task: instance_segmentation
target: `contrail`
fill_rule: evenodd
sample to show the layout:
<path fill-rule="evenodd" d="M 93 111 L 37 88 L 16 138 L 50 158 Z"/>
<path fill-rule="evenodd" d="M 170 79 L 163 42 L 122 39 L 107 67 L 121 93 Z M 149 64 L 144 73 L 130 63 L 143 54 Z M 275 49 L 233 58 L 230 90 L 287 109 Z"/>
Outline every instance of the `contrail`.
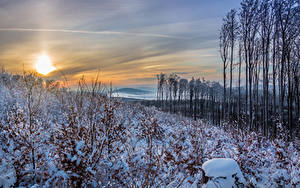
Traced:
<path fill-rule="evenodd" d="M 54 32 L 71 33 L 86 34 L 105 35 L 128 35 L 132 36 L 151 37 L 165 38 L 176 39 L 188 39 L 186 38 L 168 35 L 143 33 L 126 32 L 108 31 L 97 31 L 79 30 L 60 29 L 44 29 L 26 28 L 0 28 L 0 31 L 11 31 L 30 32 Z"/>

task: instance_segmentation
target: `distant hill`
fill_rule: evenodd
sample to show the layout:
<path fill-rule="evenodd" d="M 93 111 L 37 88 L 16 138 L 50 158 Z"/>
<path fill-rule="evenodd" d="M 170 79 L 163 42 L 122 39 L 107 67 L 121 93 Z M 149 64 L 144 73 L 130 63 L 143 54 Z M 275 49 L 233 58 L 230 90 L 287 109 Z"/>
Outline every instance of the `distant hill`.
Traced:
<path fill-rule="evenodd" d="M 152 91 L 145 90 L 141 89 L 133 88 L 122 88 L 115 90 L 114 93 L 120 93 L 118 94 L 122 93 L 124 94 L 139 95 L 143 95 L 152 93 Z"/>

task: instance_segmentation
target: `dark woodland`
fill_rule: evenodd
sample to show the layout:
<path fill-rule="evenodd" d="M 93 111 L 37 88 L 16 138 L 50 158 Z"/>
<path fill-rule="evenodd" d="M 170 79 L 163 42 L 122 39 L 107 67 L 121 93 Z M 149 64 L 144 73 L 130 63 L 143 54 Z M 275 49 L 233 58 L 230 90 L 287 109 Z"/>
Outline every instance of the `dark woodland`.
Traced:
<path fill-rule="evenodd" d="M 214 82 L 199 78 L 185 79 L 174 73 L 169 75 L 162 73 L 157 76 L 157 104 L 162 110 L 182 114 L 190 117 L 210 120 L 215 124 L 225 126 L 230 125 L 237 129 L 250 132 L 255 131 L 261 133 L 266 137 L 275 138 L 279 136 L 279 131 L 285 131 L 287 140 L 293 140 L 299 137 L 300 121 L 300 28 L 300 11 L 296 1 L 278 1 L 274 0 L 252 1 L 243 0 L 238 10 L 231 9 L 224 18 L 219 37 L 220 62 L 223 69 L 223 83 Z"/>

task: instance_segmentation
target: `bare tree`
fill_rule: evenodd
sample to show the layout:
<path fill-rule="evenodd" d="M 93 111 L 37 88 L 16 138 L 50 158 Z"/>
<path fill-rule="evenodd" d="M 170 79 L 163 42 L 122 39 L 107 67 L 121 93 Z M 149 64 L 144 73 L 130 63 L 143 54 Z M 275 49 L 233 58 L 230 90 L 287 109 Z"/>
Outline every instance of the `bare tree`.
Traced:
<path fill-rule="evenodd" d="M 223 20 L 223 22 L 220 33 L 219 42 L 220 53 L 223 65 L 223 101 L 222 114 L 224 120 L 226 117 L 226 70 L 228 66 L 228 57 L 229 45 L 229 41 L 228 26 L 226 20 Z"/>
<path fill-rule="evenodd" d="M 235 9 L 231 9 L 227 14 L 224 21 L 226 24 L 228 35 L 229 44 L 230 48 L 230 78 L 229 97 L 229 113 L 231 116 L 232 112 L 232 90 L 233 74 L 234 56 L 234 52 L 235 42 L 237 37 L 238 29 L 238 23 L 236 17 L 236 11 Z"/>
<path fill-rule="evenodd" d="M 263 0 L 260 5 L 260 21 L 261 33 L 260 31 L 262 50 L 262 54 L 263 76 L 263 112 L 262 116 L 263 122 L 263 126 L 265 127 L 264 131 L 265 135 L 268 135 L 268 131 L 269 107 L 269 57 L 270 53 L 271 39 L 273 28 L 273 23 L 274 17 L 273 8 L 271 3 L 270 0 Z"/>
<path fill-rule="evenodd" d="M 184 107 L 184 113 L 186 117 L 186 96 L 187 90 L 188 80 L 186 79 L 180 79 L 179 82 L 179 92 L 178 99 L 179 109 L 182 104 L 181 100 L 182 101 L 183 99 Z"/>
<path fill-rule="evenodd" d="M 193 100 L 195 93 L 195 81 L 194 77 L 190 80 L 189 85 L 189 92 L 190 96 L 189 101 L 190 103 L 189 108 L 190 106 L 189 113 L 190 111 L 190 116 L 193 116 Z"/>
<path fill-rule="evenodd" d="M 240 129 L 242 127 L 240 127 L 241 125 L 241 118 L 240 120 L 241 116 L 241 76 L 242 60 L 242 45 L 243 44 L 239 43 L 239 49 L 238 53 L 239 59 L 238 77 L 238 125 Z"/>
<path fill-rule="evenodd" d="M 164 89 L 166 82 L 166 75 L 162 73 L 161 72 L 158 76 L 157 74 L 158 83 L 157 94 L 158 98 L 161 103 L 160 105 L 163 109 L 164 107 Z"/>
<path fill-rule="evenodd" d="M 249 123 L 249 127 L 250 131 L 253 127 L 252 126 L 253 109 L 252 98 L 252 92 L 253 72 L 253 68 L 254 64 L 253 59 L 254 48 L 255 44 L 254 44 L 258 29 L 258 22 L 257 24 L 258 18 L 258 0 L 244 0 L 241 2 L 240 19 L 240 23 L 241 27 L 240 31 L 242 42 L 243 40 L 244 52 L 244 57 L 246 65 L 246 106 L 248 106 L 249 117 L 248 119 Z M 249 107 L 248 104 L 248 93 L 249 95 Z"/>

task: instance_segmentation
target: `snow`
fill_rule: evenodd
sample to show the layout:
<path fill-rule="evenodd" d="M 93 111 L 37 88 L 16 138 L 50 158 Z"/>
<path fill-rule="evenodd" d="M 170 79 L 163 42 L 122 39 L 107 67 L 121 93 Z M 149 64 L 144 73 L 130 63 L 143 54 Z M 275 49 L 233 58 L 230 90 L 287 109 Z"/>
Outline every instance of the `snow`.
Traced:
<path fill-rule="evenodd" d="M 2 159 L 0 165 L 0 187 L 4 187 L 4 188 L 8 187 L 12 187 L 15 184 L 16 180 L 16 175 L 15 170 L 12 165 L 8 164 L 6 160 Z"/>
<path fill-rule="evenodd" d="M 243 177 L 240 169 L 238 165 L 235 160 L 228 158 L 216 158 L 218 159 L 214 159 L 206 161 L 202 166 L 202 167 L 205 172 L 206 176 L 215 178 L 218 177 L 224 177 L 231 176 L 237 173 L 238 177 Z"/>
<path fill-rule="evenodd" d="M 90 99 L 89 95 L 78 96 L 74 93 L 63 90 L 51 91 L 36 88 L 33 92 L 35 105 L 39 104 L 34 119 L 34 130 L 30 133 L 26 93 L 26 87 L 20 83 L 8 83 L 9 87 L 2 84 L 0 75 L 0 177 L 1 185 L 26 186 L 54 187 L 59 185 L 71 188 L 74 179 L 84 187 L 123 187 L 136 185 L 140 187 L 201 187 L 203 178 L 201 166 L 213 180 L 204 185 L 212 187 L 221 183 L 234 184 L 235 178 L 223 179 L 229 174 L 236 174 L 241 183 L 245 182 L 245 187 L 295 187 L 300 184 L 300 178 L 299 153 L 293 144 L 289 144 L 280 139 L 269 140 L 255 133 L 232 132 L 228 129 L 211 125 L 210 123 L 161 112 L 156 109 L 102 97 L 97 98 L 96 102 Z M 37 168 L 33 171 L 31 163 L 31 147 L 26 143 L 34 143 Z M 91 122 L 95 125 L 94 143 L 91 145 Z M 29 174 L 28 177 L 19 176 L 17 181 L 16 171 L 20 174 Z M 36 177 L 37 181 L 31 179 L 34 171 Z M 40 103 L 36 100 L 40 94 L 42 99 Z M 89 117 L 93 117 L 92 122 Z"/>
<path fill-rule="evenodd" d="M 206 161 L 202 166 L 203 171 L 204 169 L 205 175 L 206 176 L 210 178 L 210 179 L 204 187 L 210 188 L 215 187 L 217 183 L 220 187 L 226 188 L 229 188 L 236 187 L 237 183 L 245 185 L 245 180 L 239 167 L 236 161 L 232 159 L 228 158 L 215 158 L 217 159 L 213 159 Z"/>

